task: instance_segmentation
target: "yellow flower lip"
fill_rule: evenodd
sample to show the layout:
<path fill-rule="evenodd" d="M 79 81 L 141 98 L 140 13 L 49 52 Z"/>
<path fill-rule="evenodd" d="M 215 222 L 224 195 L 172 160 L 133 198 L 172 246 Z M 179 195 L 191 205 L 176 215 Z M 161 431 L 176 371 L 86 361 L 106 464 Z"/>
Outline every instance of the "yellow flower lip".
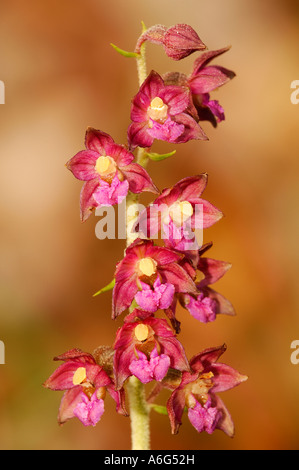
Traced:
<path fill-rule="evenodd" d="M 194 212 L 191 203 L 188 201 L 179 201 L 181 202 L 176 202 L 170 207 L 169 212 L 170 215 L 172 219 L 176 224 L 181 225 L 192 216 Z"/>
<path fill-rule="evenodd" d="M 141 274 L 145 275 L 149 277 L 156 273 L 157 268 L 157 264 L 155 260 L 149 257 L 145 257 L 145 258 L 140 259 L 138 263 L 138 268 L 141 273 Z"/>
<path fill-rule="evenodd" d="M 73 376 L 73 383 L 74 385 L 78 385 L 82 383 L 86 378 L 86 371 L 85 367 L 79 367 L 75 372 Z"/>
<path fill-rule="evenodd" d="M 96 160 L 95 169 L 99 175 L 104 176 L 102 175 L 107 175 L 115 172 L 116 170 L 116 166 L 115 162 L 113 158 L 109 156 L 101 156 Z"/>
<path fill-rule="evenodd" d="M 155 121 L 164 122 L 167 118 L 167 113 L 168 107 L 163 101 L 160 97 L 156 97 L 151 100 L 151 101 L 150 105 L 147 110 L 147 113 L 150 118 Z"/>
<path fill-rule="evenodd" d="M 138 341 L 145 341 L 148 337 L 149 333 L 149 329 L 147 325 L 140 323 L 135 327 L 134 332 L 135 336 Z"/>

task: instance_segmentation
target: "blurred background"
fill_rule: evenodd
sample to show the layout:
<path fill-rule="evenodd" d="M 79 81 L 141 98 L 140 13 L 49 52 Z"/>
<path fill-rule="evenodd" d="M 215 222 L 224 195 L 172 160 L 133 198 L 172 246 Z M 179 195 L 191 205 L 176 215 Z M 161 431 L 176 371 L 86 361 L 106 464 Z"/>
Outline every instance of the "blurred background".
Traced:
<path fill-rule="evenodd" d="M 178 317 L 182 322 L 181 340 L 189 357 L 206 348 L 226 343 L 228 348 L 222 360 L 250 377 L 247 382 L 221 395 L 234 420 L 236 432 L 232 440 L 219 430 L 212 435 L 196 433 L 185 416 L 178 435 L 172 437 L 167 416 L 151 414 L 152 449 L 299 449 L 299 366 L 291 363 L 291 341 L 299 340 L 298 253 L 299 160 L 298 156 L 299 106 L 291 103 L 291 82 L 299 79 L 299 5 L 297 0 L 185 0 L 127 0 L 75 0 L 10 0 L 0 0 L 0 79 L 5 83 L 5 104 L 0 105 L 0 218 L 1 232 L 0 339 L 5 343 L 5 364 L 0 366 L 0 449 L 130 449 L 130 420 L 116 414 L 113 401 L 107 398 L 104 417 L 95 428 L 84 428 L 78 420 L 72 420 L 59 428 L 56 419 L 62 393 L 43 389 L 42 384 L 58 365 L 51 358 L 73 347 L 91 352 L 100 344 L 111 345 L 123 318 L 111 321 L 111 292 L 93 299 L 93 294 L 112 279 L 116 263 L 123 257 L 124 240 L 98 240 L 95 235 L 97 217 L 93 216 L 83 225 L 79 219 L 79 193 L 82 185 L 65 168 L 66 161 L 83 148 L 86 127 L 91 126 L 107 132 L 119 143 L 125 143 L 131 99 L 138 89 L 135 61 L 120 56 L 110 46 L 111 42 L 126 50 L 133 50 L 143 22 L 147 25 L 189 23 L 210 50 L 232 45 L 231 50 L 213 62 L 236 71 L 236 78 L 212 95 L 225 108 L 226 118 L 216 130 L 207 122 L 202 126 L 209 137 L 209 142 L 192 142 L 176 147 L 177 153 L 171 160 L 149 164 L 148 169 L 159 189 L 172 185 L 183 177 L 207 171 L 210 180 L 203 196 L 223 211 L 226 217 L 205 232 L 204 242 L 214 241 L 209 256 L 231 262 L 234 266 L 214 287 L 232 302 L 237 312 L 235 317 L 218 316 L 216 323 L 199 324 L 185 311 L 179 310 Z M 178 62 L 171 61 L 157 45 L 147 45 L 148 67 L 162 73 L 177 70 L 189 73 L 196 54 Z M 152 150 L 159 152 L 174 150 L 173 145 L 156 142 Z"/>

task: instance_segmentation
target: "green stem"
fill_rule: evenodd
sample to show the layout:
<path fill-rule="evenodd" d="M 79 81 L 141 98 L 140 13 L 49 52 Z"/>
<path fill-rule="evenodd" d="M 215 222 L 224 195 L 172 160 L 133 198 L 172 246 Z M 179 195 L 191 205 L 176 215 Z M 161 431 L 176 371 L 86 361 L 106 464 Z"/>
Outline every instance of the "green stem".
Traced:
<path fill-rule="evenodd" d="M 127 386 L 127 392 L 129 400 L 131 427 L 131 434 L 132 450 L 150 450 L 150 432 L 149 417 L 150 409 L 146 402 L 144 385 L 135 376 L 131 376 L 128 381 Z M 126 210 L 127 212 L 126 225 L 127 247 L 136 239 L 137 234 L 131 232 L 133 226 L 138 212 L 139 197 L 137 194 L 129 193 L 127 197 L 127 204 Z M 141 47 L 140 53 L 136 59 L 137 63 L 139 86 L 143 83 L 147 76 L 146 68 L 145 47 L 145 43 Z M 146 153 L 145 149 L 138 147 L 136 160 L 141 166 L 146 167 L 149 159 Z"/>
<path fill-rule="evenodd" d="M 131 376 L 128 381 L 127 388 L 129 398 L 131 429 L 131 434 L 132 450 L 150 450 L 150 438 L 149 415 L 150 408 L 148 406 L 146 402 L 145 395 L 144 386 L 135 376 Z"/>

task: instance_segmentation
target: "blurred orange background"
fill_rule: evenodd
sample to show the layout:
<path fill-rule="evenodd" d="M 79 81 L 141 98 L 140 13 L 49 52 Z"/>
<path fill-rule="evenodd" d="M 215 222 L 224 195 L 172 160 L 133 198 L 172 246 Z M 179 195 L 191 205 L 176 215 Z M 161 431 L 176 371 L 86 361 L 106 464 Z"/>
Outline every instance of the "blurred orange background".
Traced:
<path fill-rule="evenodd" d="M 110 46 L 111 42 L 126 50 L 133 50 L 143 22 L 147 25 L 189 23 L 211 50 L 231 45 L 231 50 L 213 62 L 236 71 L 237 78 L 213 94 L 225 109 L 226 119 L 216 130 L 207 122 L 202 125 L 210 140 L 206 142 L 195 141 L 176 147 L 177 153 L 171 160 L 149 164 L 148 169 L 159 189 L 175 184 L 182 177 L 207 172 L 210 179 L 204 197 L 221 209 L 226 217 L 205 232 L 204 241 L 214 243 L 209 256 L 233 263 L 233 268 L 214 287 L 232 302 L 237 312 L 235 317 L 219 316 L 215 322 L 205 325 L 197 322 L 185 311 L 179 310 L 178 317 L 182 322 L 181 340 L 189 357 L 206 348 L 226 343 L 228 348 L 222 360 L 250 377 L 247 382 L 221 395 L 235 422 L 236 433 L 232 440 L 219 430 L 212 435 L 196 433 L 185 416 L 178 435 L 171 436 L 168 418 L 153 413 L 151 417 L 152 449 L 299 449 L 299 366 L 291 363 L 291 341 L 299 339 L 298 252 L 299 161 L 298 156 L 299 106 L 291 103 L 291 82 L 299 79 L 298 45 L 299 41 L 299 8 L 297 0 L 275 1 L 243 0 L 155 0 L 147 1 L 53 0 L 0 0 L 0 79 L 5 83 L 5 104 L 0 106 L 0 166 L 1 256 L 0 339 L 5 343 L 5 364 L 0 366 L 0 449 L 130 449 L 130 421 L 115 412 L 114 402 L 107 397 L 105 414 L 95 428 L 86 428 L 76 419 L 59 428 L 56 418 L 62 393 L 45 390 L 41 385 L 57 366 L 51 358 L 75 346 L 91 353 L 99 344 L 113 344 L 116 330 L 122 323 L 122 318 L 111 321 L 111 292 L 95 298 L 91 295 L 112 279 L 116 263 L 123 257 L 124 240 L 98 240 L 95 235 L 97 219 L 94 215 L 83 225 L 79 219 L 79 194 L 81 185 L 64 166 L 67 160 L 83 148 L 86 127 L 91 126 L 107 132 L 119 143 L 125 143 L 131 99 L 138 89 L 135 60 L 121 57 Z M 171 61 L 157 45 L 147 45 L 148 66 L 162 74 L 171 70 L 189 71 L 197 54 L 178 62 Z M 175 149 L 171 144 L 155 142 L 153 150 L 163 152 Z"/>

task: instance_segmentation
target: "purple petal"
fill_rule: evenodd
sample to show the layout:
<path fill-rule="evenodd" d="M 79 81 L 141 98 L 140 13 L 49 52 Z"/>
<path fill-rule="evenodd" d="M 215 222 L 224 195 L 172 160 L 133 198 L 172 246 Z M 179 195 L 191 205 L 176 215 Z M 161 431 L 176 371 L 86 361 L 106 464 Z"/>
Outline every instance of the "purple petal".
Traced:
<path fill-rule="evenodd" d="M 193 139 L 200 140 L 208 140 L 208 138 L 202 129 L 194 119 L 194 118 L 184 112 L 173 117 L 178 124 L 184 125 L 185 129 L 183 133 L 179 137 L 176 141 L 176 143 L 184 143 L 188 141 Z"/>
<path fill-rule="evenodd" d="M 217 50 L 211 50 L 203 52 L 195 61 L 193 65 L 193 69 L 192 72 L 191 77 L 198 74 L 200 70 L 216 57 L 226 52 L 230 49 L 230 46 Z"/>
<path fill-rule="evenodd" d="M 216 314 L 224 314 L 233 316 L 236 315 L 235 309 L 234 308 L 231 302 L 222 295 L 209 287 L 207 287 L 202 289 L 202 291 L 206 297 L 208 297 L 214 300 L 216 304 Z"/>
<path fill-rule="evenodd" d="M 171 361 L 170 367 L 181 371 L 185 371 L 189 370 L 189 366 L 185 351 L 182 345 L 178 339 L 174 336 L 166 338 L 160 338 L 161 352 L 169 357 Z"/>
<path fill-rule="evenodd" d="M 207 106 L 215 117 L 217 122 L 220 122 L 224 120 L 225 118 L 224 110 L 217 100 L 208 100 L 205 104 L 205 106 Z"/>
<path fill-rule="evenodd" d="M 149 96 L 142 91 L 139 91 L 132 101 L 131 112 L 130 116 L 132 121 L 140 123 L 148 120 L 147 111 L 148 107 L 150 106 L 151 100 Z"/>
<path fill-rule="evenodd" d="M 224 68 L 219 66 L 210 66 L 204 68 L 188 82 L 192 93 L 195 94 L 201 94 L 208 93 L 230 81 L 231 77 L 231 72 Z"/>
<path fill-rule="evenodd" d="M 81 400 L 76 406 L 73 411 L 73 414 L 86 426 L 95 426 L 100 419 L 104 411 L 104 403 L 103 399 L 97 399 L 96 392 L 92 395 L 90 400 L 82 391 L 81 396 Z"/>
<path fill-rule="evenodd" d="M 57 368 L 46 381 L 43 385 L 47 388 L 54 390 L 66 390 L 75 387 L 73 380 L 74 375 L 76 371 L 80 365 L 78 362 L 68 361 Z"/>
<path fill-rule="evenodd" d="M 190 365 L 191 369 L 195 372 L 201 372 L 205 369 L 207 369 L 211 367 L 211 365 L 215 363 L 219 358 L 226 350 L 227 348 L 225 344 L 223 344 L 223 345 L 219 347 L 209 348 L 206 349 L 200 353 L 194 356 L 190 361 Z"/>
<path fill-rule="evenodd" d="M 188 296 L 190 301 L 186 304 L 186 307 L 190 313 L 193 317 L 201 322 L 205 323 L 213 321 L 216 319 L 216 302 L 208 297 L 203 297 L 201 293 L 195 300 L 192 296 Z"/>
<path fill-rule="evenodd" d="M 112 318 L 115 318 L 119 315 L 130 306 L 138 289 L 135 276 L 127 280 L 118 282 L 115 285 L 113 289 L 112 306 Z"/>
<path fill-rule="evenodd" d="M 238 371 L 227 365 L 222 363 L 213 363 L 208 369 L 214 374 L 213 381 L 214 384 L 213 389 L 213 393 L 225 391 L 233 388 L 248 379 L 247 375 L 240 374 Z"/>
<path fill-rule="evenodd" d="M 195 294 L 198 293 L 197 289 L 192 279 L 182 267 L 175 263 L 171 263 L 160 268 L 159 272 L 160 272 L 163 282 L 173 284 L 176 292 L 182 292 L 191 293 Z"/>
<path fill-rule="evenodd" d="M 122 387 L 120 390 L 116 390 L 114 383 L 113 386 L 111 386 L 107 387 L 107 390 L 110 395 L 114 400 L 116 403 L 116 411 L 120 414 L 124 416 L 129 416 L 126 406 L 125 400 L 126 398 L 125 391 Z"/>
<path fill-rule="evenodd" d="M 195 250 L 199 248 L 194 232 L 190 229 L 190 224 L 183 224 L 180 228 L 175 225 L 171 219 L 168 225 L 163 224 L 163 238 L 165 241 L 167 246 L 182 252 L 187 251 Z"/>
<path fill-rule="evenodd" d="M 198 220 L 197 228 L 201 228 L 205 229 L 210 227 L 220 220 L 223 216 L 223 213 L 219 209 L 209 202 L 201 198 L 196 199 L 198 200 L 189 200 L 189 202 L 195 204 L 193 205 L 198 205 L 197 214 L 199 215 Z"/>
<path fill-rule="evenodd" d="M 129 366 L 132 360 L 136 358 L 135 351 L 134 333 L 134 329 L 137 323 L 131 324 L 126 324 L 122 327 L 118 329 L 115 342 L 113 347 L 115 351 L 113 361 L 113 367 L 114 371 L 115 383 L 116 390 L 120 390 L 123 385 L 124 381 L 130 376 Z"/>
<path fill-rule="evenodd" d="M 152 290 L 149 285 L 141 282 L 142 286 L 142 290 L 135 295 L 135 299 L 139 306 L 144 310 L 150 312 L 155 312 L 159 309 L 167 309 L 171 305 L 173 298 L 175 289 L 173 285 L 168 283 L 166 284 L 161 284 L 160 280 L 158 277 L 154 284 L 154 289 Z"/>
<path fill-rule="evenodd" d="M 120 169 L 129 183 L 129 190 L 134 193 L 140 193 L 144 191 L 149 191 L 157 194 L 159 191 L 153 182 L 151 178 L 145 169 L 140 165 L 136 163 L 132 163 Z"/>
<path fill-rule="evenodd" d="M 138 305 L 144 310 L 148 312 L 155 312 L 159 309 L 157 299 L 155 293 L 150 287 L 148 284 L 145 284 L 142 290 L 137 292 L 136 296 L 135 294 L 135 299 Z M 141 283 L 142 285 L 145 283 Z"/>
<path fill-rule="evenodd" d="M 222 413 L 216 407 L 212 407 L 207 404 L 206 403 L 203 407 L 200 403 L 196 402 L 196 405 L 192 408 L 188 408 L 188 417 L 191 423 L 198 432 L 206 431 L 208 434 L 212 434 L 217 426 L 219 421 L 222 416 Z"/>
<path fill-rule="evenodd" d="M 144 384 L 149 382 L 153 380 L 161 381 L 165 376 L 167 372 L 170 365 L 170 358 L 163 354 L 159 356 L 156 350 L 152 351 L 149 362 L 145 354 L 137 350 L 138 358 L 132 361 L 129 367 L 130 372 L 138 378 Z"/>
<path fill-rule="evenodd" d="M 164 83 L 162 78 L 158 73 L 153 70 L 152 70 L 141 86 L 139 92 L 143 93 L 151 100 L 156 97 L 159 96 L 160 92 L 164 87 Z"/>
<path fill-rule="evenodd" d="M 170 366 L 170 358 L 166 355 L 164 354 L 158 355 L 156 347 L 151 353 L 150 358 L 150 362 L 153 368 L 153 376 L 155 380 L 160 381 L 165 377 Z"/>
<path fill-rule="evenodd" d="M 229 437 L 233 437 L 234 435 L 234 424 L 230 414 L 222 400 L 217 396 L 213 396 L 213 405 L 219 410 L 220 410 L 222 415 L 220 419 L 217 424 L 217 429 L 219 429 L 226 433 Z"/>
<path fill-rule="evenodd" d="M 167 283 L 166 284 L 162 284 L 158 287 L 155 286 L 155 284 L 154 284 L 155 290 L 159 295 L 160 296 L 159 301 L 159 308 L 161 309 L 165 309 L 169 308 L 172 303 L 175 291 L 174 285 Z M 158 281 L 160 282 L 159 278 L 158 277 L 156 282 Z"/>
<path fill-rule="evenodd" d="M 81 190 L 80 197 L 80 217 L 82 222 L 85 222 L 89 217 L 94 208 L 98 207 L 98 203 L 94 200 L 94 194 L 99 186 L 99 177 L 94 179 L 86 182 L 83 186 Z"/>
<path fill-rule="evenodd" d="M 97 152 L 90 150 L 84 150 L 79 152 L 72 158 L 66 163 L 66 167 L 70 170 L 77 179 L 81 180 L 86 181 L 90 180 L 99 176 L 95 168 L 96 161 L 99 156 Z"/>
<path fill-rule="evenodd" d="M 95 192 L 94 192 L 93 196 L 98 205 L 107 206 L 111 206 L 116 204 L 120 204 L 124 200 L 128 193 L 129 188 L 129 184 L 127 180 L 120 181 L 116 173 L 113 179 L 111 185 L 105 181 L 100 179 L 99 181 L 99 185 Z"/>
<path fill-rule="evenodd" d="M 148 122 L 147 121 L 143 122 L 132 122 L 128 128 L 127 135 L 128 133 L 128 140 L 130 149 L 133 150 L 137 147 L 148 148 L 152 146 L 154 139 L 148 132 Z"/>
<path fill-rule="evenodd" d="M 199 198 L 205 189 L 207 185 L 208 179 L 208 175 L 206 173 L 198 175 L 184 178 L 178 182 L 175 186 L 179 189 L 180 193 L 179 200 L 183 201 L 195 198 Z"/>
<path fill-rule="evenodd" d="M 212 284 L 216 282 L 223 277 L 226 272 L 230 269 L 232 265 L 227 262 L 201 257 L 199 260 L 197 268 L 203 273 L 205 277 L 198 285 L 199 288 Z"/>
<path fill-rule="evenodd" d="M 106 133 L 96 129 L 89 127 L 86 132 L 85 139 L 85 144 L 87 149 L 92 150 L 96 152 L 101 155 L 108 155 L 110 154 L 105 152 L 108 146 L 110 149 L 110 145 L 114 143 L 114 141 L 111 136 Z"/>
<path fill-rule="evenodd" d="M 98 364 L 83 363 L 76 361 L 68 360 L 57 368 L 49 378 L 45 381 L 44 386 L 52 390 L 65 390 L 73 388 L 76 386 L 73 382 L 73 378 L 75 373 L 79 367 L 84 367 L 86 372 L 86 378 L 93 382 L 96 378 L 98 374 L 100 374 L 102 370 Z"/>
<path fill-rule="evenodd" d="M 62 398 L 59 409 L 58 418 L 58 422 L 61 426 L 63 424 L 70 419 L 74 418 L 74 412 L 73 414 L 74 409 L 77 405 L 77 404 L 81 402 L 81 395 L 82 391 L 81 386 L 77 386 L 65 392 Z"/>
<path fill-rule="evenodd" d="M 96 362 L 92 354 L 88 353 L 85 352 L 78 348 L 73 348 L 60 355 L 54 357 L 53 361 L 70 361 L 70 360 L 74 362 L 85 363 L 96 364 Z"/>
<path fill-rule="evenodd" d="M 167 402 L 167 409 L 171 427 L 172 434 L 177 434 L 180 426 L 182 422 L 182 417 L 185 405 L 185 394 L 184 390 L 175 390 L 171 395 Z"/>
<path fill-rule="evenodd" d="M 158 266 L 158 268 L 161 267 L 169 265 L 170 263 L 174 263 L 179 261 L 182 259 L 182 255 L 170 249 L 158 246 L 154 246 L 152 241 L 147 241 L 145 247 L 146 245 L 146 250 L 144 256 L 141 257 L 145 257 L 147 256 L 151 257 L 157 262 Z"/>
<path fill-rule="evenodd" d="M 185 111 L 189 104 L 190 97 L 189 95 L 189 91 L 179 86 L 174 86 L 168 85 L 163 88 L 160 93 L 159 96 L 168 107 L 168 113 L 173 116 L 182 112 Z"/>
<path fill-rule="evenodd" d="M 151 121 L 153 126 L 148 128 L 147 133 L 153 138 L 164 141 L 171 142 L 177 142 L 177 140 L 182 134 L 185 130 L 185 126 L 174 121 L 168 118 L 163 124 L 155 121 Z"/>
<path fill-rule="evenodd" d="M 118 168 L 121 169 L 126 166 L 130 164 L 134 159 L 134 155 L 121 145 L 116 144 L 112 144 L 111 146 L 110 144 L 109 155 L 107 155 L 114 159 Z"/>

